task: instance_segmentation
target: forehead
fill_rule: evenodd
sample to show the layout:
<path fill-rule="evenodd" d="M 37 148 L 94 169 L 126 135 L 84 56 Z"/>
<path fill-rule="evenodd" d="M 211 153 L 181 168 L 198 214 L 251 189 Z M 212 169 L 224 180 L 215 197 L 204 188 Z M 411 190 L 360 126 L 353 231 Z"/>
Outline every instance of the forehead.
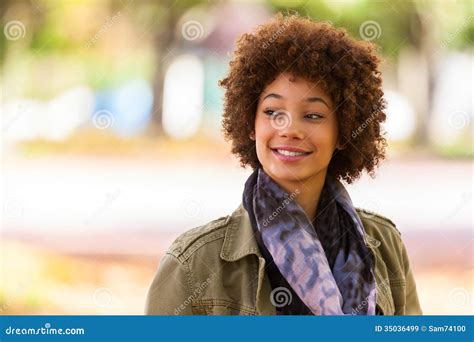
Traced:
<path fill-rule="evenodd" d="M 330 101 L 330 97 L 322 88 L 322 87 L 301 77 L 296 77 L 288 73 L 282 73 L 275 78 L 271 83 L 267 85 L 261 95 L 261 99 L 269 93 L 275 93 L 281 95 L 286 99 L 299 100 L 303 100 L 306 98 L 316 96 L 321 97 Z"/>

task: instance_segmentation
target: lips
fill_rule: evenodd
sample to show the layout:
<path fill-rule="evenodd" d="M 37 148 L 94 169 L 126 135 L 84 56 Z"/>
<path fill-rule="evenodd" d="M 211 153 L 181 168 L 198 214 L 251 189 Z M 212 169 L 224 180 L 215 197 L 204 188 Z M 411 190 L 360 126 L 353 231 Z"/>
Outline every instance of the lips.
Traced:
<path fill-rule="evenodd" d="M 303 150 L 298 148 L 290 147 L 284 146 L 286 147 L 271 148 L 272 151 L 276 158 L 277 157 L 280 161 L 287 162 L 295 162 L 303 159 L 312 153 L 312 150 L 311 152 Z"/>
<path fill-rule="evenodd" d="M 276 147 L 271 147 L 272 150 L 280 153 L 288 155 L 290 153 L 294 153 L 303 155 L 304 154 L 308 154 L 312 153 L 312 151 L 308 151 L 300 148 L 288 146 L 274 146 Z"/>
<path fill-rule="evenodd" d="M 310 154 L 310 152 L 304 152 L 290 151 L 282 149 L 275 149 L 276 152 L 282 155 L 289 156 L 302 156 Z"/>

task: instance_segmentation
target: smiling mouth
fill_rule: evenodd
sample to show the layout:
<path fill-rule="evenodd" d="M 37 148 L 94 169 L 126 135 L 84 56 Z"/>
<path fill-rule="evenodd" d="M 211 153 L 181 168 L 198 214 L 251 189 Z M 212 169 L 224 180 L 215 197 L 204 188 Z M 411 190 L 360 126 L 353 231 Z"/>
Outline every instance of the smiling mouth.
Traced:
<path fill-rule="evenodd" d="M 282 149 L 272 149 L 274 152 L 283 156 L 294 157 L 303 156 L 311 154 L 313 152 L 294 151 L 290 151 Z"/>

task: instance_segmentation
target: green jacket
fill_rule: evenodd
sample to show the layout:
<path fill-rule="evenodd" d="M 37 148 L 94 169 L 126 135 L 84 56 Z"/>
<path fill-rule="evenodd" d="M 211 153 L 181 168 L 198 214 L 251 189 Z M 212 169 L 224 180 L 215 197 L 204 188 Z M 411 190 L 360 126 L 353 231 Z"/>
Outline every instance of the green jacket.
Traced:
<path fill-rule="evenodd" d="M 258 247 L 247 212 L 241 204 L 230 216 L 220 218 L 186 232 L 176 239 L 162 259 L 148 292 L 145 313 L 151 315 L 275 315 L 276 311 L 270 300 L 271 286 L 265 271 L 265 260 Z M 365 210 L 357 209 L 366 232 L 365 239 L 366 244 L 375 256 L 375 271 L 377 291 L 377 305 L 384 315 L 418 315 L 422 314 L 417 294 L 415 282 L 409 263 L 406 250 L 401 238 L 401 234 L 390 220 Z"/>

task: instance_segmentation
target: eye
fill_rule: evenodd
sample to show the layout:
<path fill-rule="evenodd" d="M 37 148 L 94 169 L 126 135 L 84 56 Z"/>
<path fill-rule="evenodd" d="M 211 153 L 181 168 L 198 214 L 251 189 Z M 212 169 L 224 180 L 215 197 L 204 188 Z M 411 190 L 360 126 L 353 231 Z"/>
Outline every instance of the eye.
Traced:
<path fill-rule="evenodd" d="M 265 112 L 264 113 L 271 118 L 275 118 L 279 116 L 280 115 L 285 115 L 285 112 L 283 111 L 268 109 L 267 109 L 263 111 Z"/>
<path fill-rule="evenodd" d="M 311 120 L 315 120 L 324 118 L 325 117 L 319 114 L 313 113 L 312 114 L 308 114 L 304 117 L 311 119 Z"/>
<path fill-rule="evenodd" d="M 265 114 L 269 116 L 273 116 L 277 114 L 278 114 L 278 112 L 274 110 L 268 109 L 264 111 Z"/>

